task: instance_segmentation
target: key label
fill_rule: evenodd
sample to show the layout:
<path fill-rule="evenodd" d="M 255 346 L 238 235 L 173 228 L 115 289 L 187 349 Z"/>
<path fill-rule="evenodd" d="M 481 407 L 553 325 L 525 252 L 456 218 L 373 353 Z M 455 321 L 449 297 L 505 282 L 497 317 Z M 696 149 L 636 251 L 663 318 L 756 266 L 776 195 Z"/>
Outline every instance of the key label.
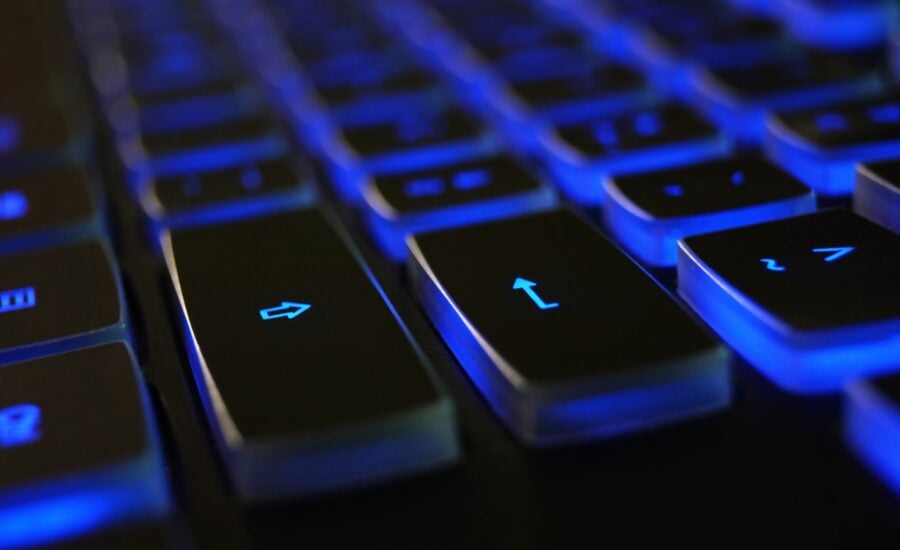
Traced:
<path fill-rule="evenodd" d="M 23 288 L 0 292 L 0 314 L 32 308 L 36 306 L 36 293 L 34 287 Z"/>
<path fill-rule="evenodd" d="M 834 247 L 816 248 L 812 249 L 812 253 L 825 253 L 830 254 L 823 259 L 827 262 L 833 262 L 845 256 L 855 250 L 855 247 L 849 246 L 843 247 Z"/>
<path fill-rule="evenodd" d="M 512 288 L 515 290 L 523 290 L 528 297 L 533 301 L 538 308 L 542 310 L 558 308 L 560 303 L 555 302 L 547 303 L 537 295 L 533 287 L 537 286 L 538 284 L 520 277 L 516 277 Z"/>
<path fill-rule="evenodd" d="M 21 190 L 11 190 L 13 191 L 0 192 L 0 221 L 5 221 L 19 219 L 25 216 L 29 209 L 29 202 L 27 197 Z"/>
<path fill-rule="evenodd" d="M 782 272 L 786 271 L 785 267 L 778 264 L 777 260 L 770 258 L 761 258 L 760 262 L 764 263 L 766 267 L 769 271 Z"/>
<path fill-rule="evenodd" d="M 11 447 L 29 443 L 37 440 L 40 436 L 39 427 L 41 419 L 41 409 L 36 404 L 21 404 L 0 409 L 0 448 Z"/>
<path fill-rule="evenodd" d="M 259 310 L 260 317 L 265 321 L 282 318 L 293 319 L 300 315 L 311 308 L 310 304 L 283 301 L 279 306 L 272 307 Z"/>

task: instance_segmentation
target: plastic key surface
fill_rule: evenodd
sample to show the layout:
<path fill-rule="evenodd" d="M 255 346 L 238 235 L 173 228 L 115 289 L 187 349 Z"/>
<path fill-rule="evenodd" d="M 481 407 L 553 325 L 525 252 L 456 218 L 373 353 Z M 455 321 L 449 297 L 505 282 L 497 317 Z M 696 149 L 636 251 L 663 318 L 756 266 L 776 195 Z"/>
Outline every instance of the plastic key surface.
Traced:
<path fill-rule="evenodd" d="M 604 204 L 606 221 L 615 237 L 642 260 L 655 266 L 675 266 L 677 258 L 677 242 L 680 238 L 812 212 L 817 207 L 813 193 L 796 179 L 769 162 L 750 156 L 719 160 L 677 168 L 614 177 L 603 183 L 607 200 Z"/>
<path fill-rule="evenodd" d="M 765 147 L 769 156 L 801 179 L 818 193 L 828 195 L 847 195 L 853 192 L 855 180 L 855 165 L 859 162 L 891 159 L 900 155 L 900 94 L 893 94 L 837 104 L 828 107 L 781 114 L 771 120 L 767 127 Z"/>
<path fill-rule="evenodd" d="M 357 486 L 439 467 L 455 461 L 458 453 L 452 404 L 437 387 L 423 365 L 424 358 L 374 282 L 327 219 L 315 210 L 269 216 L 237 223 L 173 231 L 166 240 L 166 258 L 181 305 L 194 374 L 211 423 L 240 495 L 249 500 L 301 496 Z"/>
<path fill-rule="evenodd" d="M 119 281 L 105 246 L 94 240 L 30 252 L 0 257 L 0 363 L 35 357 L 109 341 L 126 338 L 125 308 Z"/>
<path fill-rule="evenodd" d="M 539 181 L 511 157 L 498 156 L 420 171 L 374 177 L 364 190 L 369 227 L 382 250 L 394 260 L 406 259 L 405 235 L 412 233 L 479 222 L 549 208 L 556 204 L 556 197 L 552 190 Z"/>
<path fill-rule="evenodd" d="M 567 211 L 555 211 L 501 221 L 416 235 L 409 241 L 411 278 L 421 302 L 455 356 L 500 418 L 527 444 L 544 445 L 614 435 L 712 411 L 728 405 L 730 395 L 727 353 L 687 315 L 665 291 L 616 247 L 578 217 Z"/>
<path fill-rule="evenodd" d="M 837 390 L 847 380 L 900 367 L 900 290 L 895 283 L 900 275 L 900 236 L 845 210 L 833 210 L 688 238 L 680 242 L 678 265 L 679 292 L 724 340 L 758 369 L 787 390 L 807 393 Z"/>
<path fill-rule="evenodd" d="M 854 189 L 853 202 L 854 211 L 867 218 L 895 232 L 900 234 L 900 161 L 896 160 L 876 162 L 857 165 L 856 184 Z"/>
<path fill-rule="evenodd" d="M 0 464 L 0 548 L 19 548 L 59 542 L 95 531 L 164 515 L 168 505 L 168 491 L 149 405 L 132 355 L 123 343 L 115 343 L 0 367 Z"/>

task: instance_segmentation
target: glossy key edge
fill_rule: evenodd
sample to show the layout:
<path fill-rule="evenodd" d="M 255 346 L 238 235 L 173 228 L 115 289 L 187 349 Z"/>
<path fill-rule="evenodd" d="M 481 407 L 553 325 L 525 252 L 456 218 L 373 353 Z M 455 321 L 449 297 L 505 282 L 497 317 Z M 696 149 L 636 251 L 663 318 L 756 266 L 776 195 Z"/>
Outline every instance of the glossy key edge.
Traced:
<path fill-rule="evenodd" d="M 408 266 L 410 283 L 423 308 L 464 370 L 497 415 L 522 443 L 536 447 L 547 447 L 610 438 L 618 435 L 660 427 L 713 413 L 727 407 L 731 400 L 730 376 L 729 372 L 730 352 L 718 343 L 705 352 L 643 367 L 638 373 L 543 387 L 529 386 L 473 326 L 441 285 L 425 259 L 413 235 L 407 238 L 410 255 Z M 623 406 L 631 415 L 628 421 L 621 421 Z"/>
<path fill-rule="evenodd" d="M 845 392 L 843 421 L 844 437 L 847 445 L 860 462 L 887 484 L 891 490 L 900 496 L 900 410 L 881 395 L 871 381 L 859 380 L 848 385 Z"/>
<path fill-rule="evenodd" d="M 856 168 L 856 183 L 853 196 L 853 207 L 854 211 L 872 221 L 900 235 L 900 190 L 886 182 L 875 169 L 867 164 L 858 164 Z"/>
<path fill-rule="evenodd" d="M 455 406 L 427 356 L 418 344 L 359 251 L 333 215 L 320 210 L 326 220 L 353 256 L 385 304 L 420 359 L 422 368 L 436 389 L 437 400 L 412 412 L 379 419 L 368 426 L 343 430 L 336 434 L 326 434 L 294 440 L 287 439 L 241 449 L 243 441 L 216 387 L 192 328 L 182 293 L 171 241 L 172 231 L 166 230 L 161 233 L 161 247 L 176 299 L 179 321 L 192 373 L 216 444 L 230 467 L 231 480 L 244 500 L 254 503 L 292 498 L 307 498 L 327 493 L 349 490 L 434 471 L 455 465 L 462 459 L 462 448 L 459 440 Z M 360 463 L 370 467 L 368 471 L 358 471 Z M 385 444 L 385 434 L 391 434 L 390 445 Z M 373 442 L 381 442 L 382 448 L 372 446 Z M 398 450 L 408 453 L 402 460 Z"/>
<path fill-rule="evenodd" d="M 769 378 L 788 391 L 804 394 L 828 393 L 839 390 L 848 379 L 863 375 L 871 375 L 897 368 L 895 357 L 900 357 L 900 321 L 874 323 L 858 327 L 811 331 L 793 330 L 720 277 L 690 248 L 690 238 L 678 240 L 677 278 L 679 295 L 729 346 Z M 743 228 L 737 228 L 726 231 L 739 231 Z M 848 373 L 847 365 L 854 365 Z"/>
<path fill-rule="evenodd" d="M 35 486 L 22 488 L 0 495 L 0 547 L 22 547 L 59 542 L 123 524 L 145 520 L 163 521 L 170 511 L 172 500 L 162 455 L 161 439 L 147 390 L 142 383 L 142 376 L 135 355 L 128 342 L 119 340 L 25 361 L 21 363 L 51 359 L 57 355 L 89 352 L 102 347 L 121 346 L 126 352 L 139 397 L 146 428 L 147 438 L 145 451 L 138 460 L 116 465 L 103 471 L 91 471 L 79 476 L 50 480 Z"/>

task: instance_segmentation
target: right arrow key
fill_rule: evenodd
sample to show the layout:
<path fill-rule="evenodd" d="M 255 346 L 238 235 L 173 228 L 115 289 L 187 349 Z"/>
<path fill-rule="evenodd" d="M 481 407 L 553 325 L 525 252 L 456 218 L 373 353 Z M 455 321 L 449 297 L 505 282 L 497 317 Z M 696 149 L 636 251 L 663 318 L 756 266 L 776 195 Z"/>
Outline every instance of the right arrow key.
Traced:
<path fill-rule="evenodd" d="M 900 236 L 848 211 L 834 210 L 693 237 L 680 241 L 678 265 L 679 292 L 723 339 L 759 370 L 785 389 L 805 393 L 837 390 L 850 379 L 900 367 Z"/>

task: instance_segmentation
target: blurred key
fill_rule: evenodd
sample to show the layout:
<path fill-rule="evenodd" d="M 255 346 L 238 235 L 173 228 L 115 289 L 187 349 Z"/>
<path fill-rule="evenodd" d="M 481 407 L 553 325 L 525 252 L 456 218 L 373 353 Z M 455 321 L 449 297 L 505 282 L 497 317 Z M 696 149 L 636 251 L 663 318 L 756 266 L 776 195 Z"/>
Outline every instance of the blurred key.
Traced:
<path fill-rule="evenodd" d="M 643 429 L 726 407 L 730 395 L 727 355 L 650 277 L 607 240 L 571 212 L 557 211 L 490 223 L 421 234 L 410 240 L 410 269 L 414 287 L 425 310 L 464 369 L 496 413 L 520 439 L 531 445 L 545 445 L 606 436 Z"/>
<path fill-rule="evenodd" d="M 241 164 L 220 169 L 156 178 L 148 184 L 142 197 L 142 204 L 149 215 L 157 224 L 172 227 L 179 227 L 226 221 L 279 210 L 296 208 L 309 203 L 314 197 L 310 173 L 302 165 L 285 158 L 275 158 Z"/>
<path fill-rule="evenodd" d="M 838 390 L 849 379 L 900 368 L 900 288 L 896 283 L 900 274 L 900 236 L 845 210 L 833 210 L 687 238 L 681 242 L 678 263 L 678 285 L 680 294 L 728 344 L 773 381 L 788 390 L 807 393 Z"/>
<path fill-rule="evenodd" d="M 889 31 L 900 15 L 897 2 L 893 0 L 775 0 L 773 12 L 798 39 L 815 47 L 832 50 L 841 50 L 877 48 L 886 40 Z"/>
<path fill-rule="evenodd" d="M 872 98 L 841 103 L 826 107 L 781 114 L 771 120 L 767 127 L 765 146 L 767 154 L 821 195 L 847 195 L 853 192 L 855 180 L 855 165 L 859 162 L 885 160 L 900 156 L 900 94 L 893 93 Z"/>
<path fill-rule="evenodd" d="M 557 203 L 553 192 L 510 157 L 498 156 L 436 168 L 405 173 L 372 177 L 364 189 L 367 221 L 370 231 L 384 253 L 398 261 L 405 259 L 407 252 L 405 238 L 408 234 L 468 224 L 550 208 Z"/>
<path fill-rule="evenodd" d="M 100 222 L 87 175 L 83 169 L 75 166 L 67 166 L 0 180 L 0 254 L 27 244 L 46 244 L 68 238 L 77 239 L 99 230 Z"/>
<path fill-rule="evenodd" d="M 437 468 L 455 461 L 459 453 L 452 405 L 423 366 L 425 359 L 373 279 L 328 220 L 314 210 L 258 218 L 237 223 L 175 231 L 166 241 L 166 260 L 179 297 L 194 374 L 211 426 L 241 496 L 250 500 L 303 496 L 359 486 Z"/>
<path fill-rule="evenodd" d="M 884 481 L 892 491 L 900 493 L 900 374 L 889 374 L 869 380 L 853 382 L 846 390 L 844 409 L 844 431 L 846 440 L 859 459 Z"/>
<path fill-rule="evenodd" d="M 108 251 L 98 242 L 89 241 L 81 243 L 0 257 L 0 363 L 29 358 L 127 337 L 122 291 Z"/>
<path fill-rule="evenodd" d="M 737 157 L 676 168 L 612 177 L 604 182 L 604 191 L 608 199 L 604 204 L 605 219 L 614 236 L 641 260 L 655 266 L 675 266 L 677 257 L 677 242 L 680 238 L 812 212 L 816 207 L 815 197 L 811 191 L 794 178 L 770 163 L 755 157 Z"/>
<path fill-rule="evenodd" d="M 857 165 L 856 172 L 856 182 L 853 198 L 853 207 L 855 212 L 895 232 L 900 234 L 900 160 L 888 160 Z"/>
<path fill-rule="evenodd" d="M 0 461 L 0 548 L 16 548 L 58 543 L 99 530 L 165 515 L 168 504 L 168 489 L 148 401 L 133 356 L 124 344 L 116 343 L 0 367 Z"/>
<path fill-rule="evenodd" d="M 604 199 L 601 179 L 610 175 L 681 165 L 722 155 L 729 149 L 729 143 L 714 127 L 684 107 L 670 104 L 653 109 L 631 111 L 612 116 L 595 118 L 576 124 L 560 126 L 542 137 L 542 153 L 566 195 L 571 199 L 581 204 L 600 204 Z"/>

